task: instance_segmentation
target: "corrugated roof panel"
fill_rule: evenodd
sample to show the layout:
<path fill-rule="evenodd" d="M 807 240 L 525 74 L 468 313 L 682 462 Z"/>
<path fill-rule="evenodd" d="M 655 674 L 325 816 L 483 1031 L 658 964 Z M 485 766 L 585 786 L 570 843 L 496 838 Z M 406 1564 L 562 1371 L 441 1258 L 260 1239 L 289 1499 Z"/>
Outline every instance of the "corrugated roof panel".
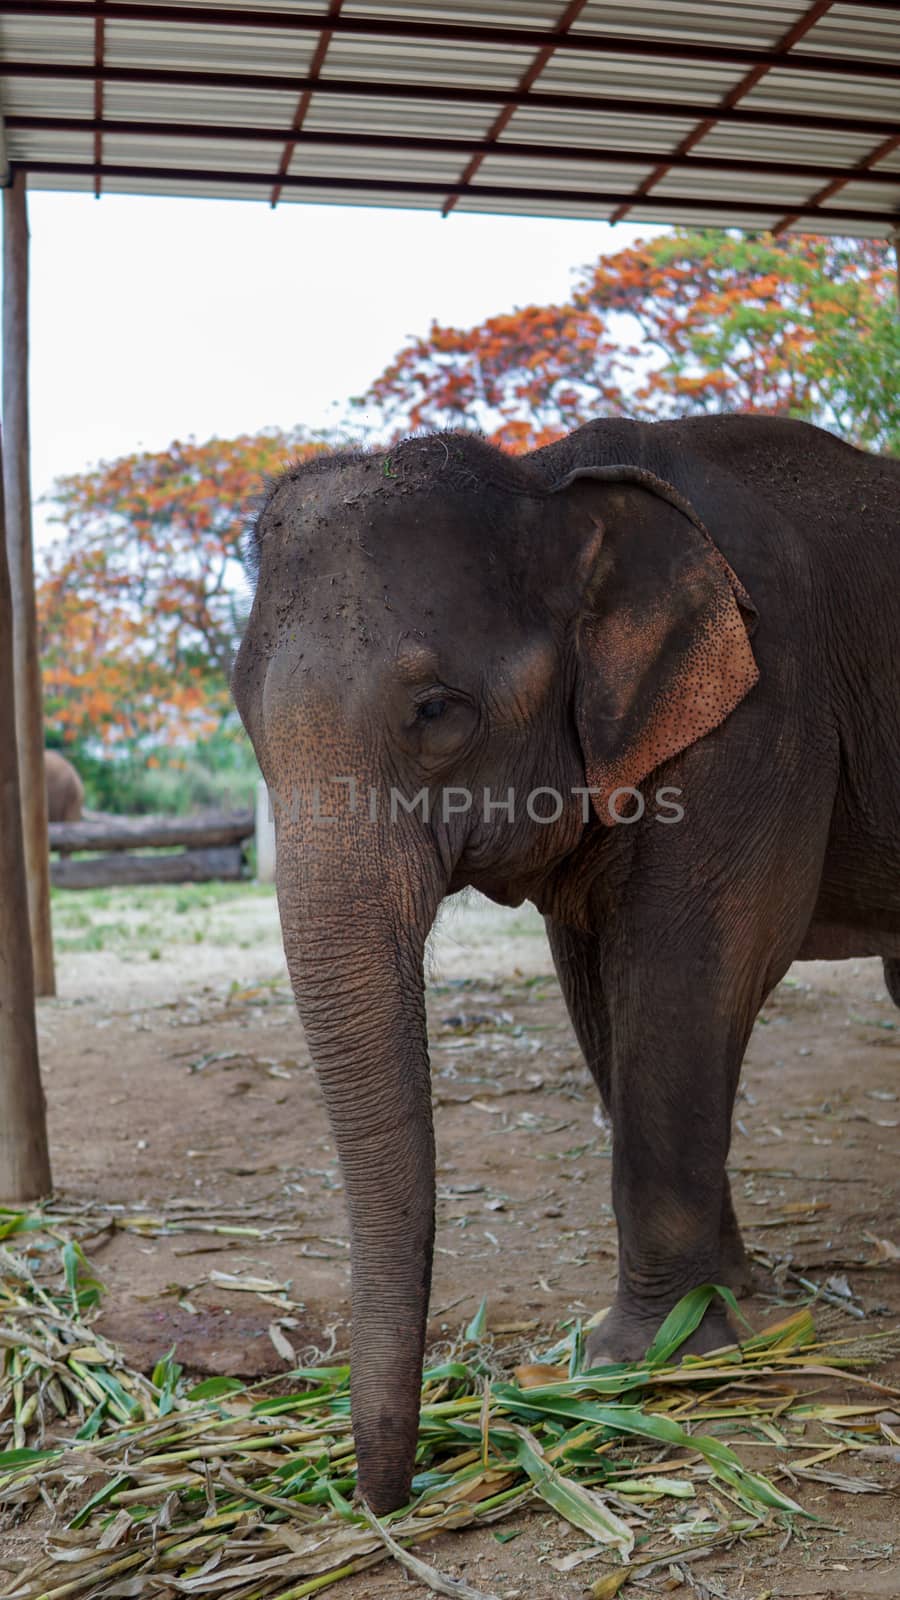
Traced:
<path fill-rule="evenodd" d="M 702 64 L 622 56 L 601 58 L 596 55 L 571 52 L 558 52 L 542 73 L 537 87 L 542 91 L 693 102 L 701 101 L 715 103 L 724 97 L 739 79 L 742 70 L 729 65 Z"/>
<path fill-rule="evenodd" d="M 44 78 L 31 80 L 3 78 L 0 60 L 0 102 L 3 114 L 7 116 L 15 113 L 24 114 L 71 117 L 87 117 L 93 115 L 93 86 L 90 81 L 68 82 Z"/>
<path fill-rule="evenodd" d="M 105 22 L 104 59 L 109 66 L 173 67 L 182 70 L 265 72 L 280 74 L 295 71 L 299 76 L 308 73 L 319 34 L 267 28 L 256 30 L 242 27 L 140 22 L 134 23 L 114 19 Z M 91 57 L 93 61 L 93 42 L 91 34 Z"/>
<path fill-rule="evenodd" d="M 388 97 L 358 98 L 340 95 L 314 96 L 303 125 L 313 130 L 345 130 L 355 132 L 368 130 L 397 135 L 441 137 L 451 134 L 466 138 L 480 138 L 486 135 L 497 111 L 489 104 L 468 105 L 434 100 L 392 100 Z"/>
<path fill-rule="evenodd" d="M 812 230 L 808 219 L 801 219 L 788 227 L 784 232 L 792 234 L 803 234 L 812 231 L 819 234 L 859 238 L 871 238 L 875 239 L 884 237 L 884 225 L 874 221 L 871 225 L 865 223 L 855 222 L 851 230 L 836 217 L 832 221 L 824 210 Z M 784 218 L 779 218 L 780 224 Z"/>
<path fill-rule="evenodd" d="M 199 13 L 208 8 L 221 9 L 223 4 L 233 4 L 258 11 L 290 14 L 299 12 L 321 17 L 326 8 L 326 0 L 178 0 L 178 4 L 186 4 Z M 156 6 L 166 6 L 172 4 L 174 0 L 144 0 L 144 3 Z"/>
<path fill-rule="evenodd" d="M 55 63 L 90 64 L 94 59 L 94 29 L 92 19 L 74 16 L 71 21 L 67 18 L 33 18 L 14 16 L 0 17 L 0 48 L 3 58 Z"/>
<path fill-rule="evenodd" d="M 811 193 L 821 185 L 814 180 L 789 177 L 748 174 L 711 173 L 705 170 L 687 175 L 683 169 L 670 171 L 656 183 L 653 193 L 661 197 L 690 195 L 700 202 L 721 202 L 725 204 L 736 199 L 764 204 L 770 200 L 785 207 L 808 203 Z"/>
<path fill-rule="evenodd" d="M 70 177 L 64 174 L 54 174 L 50 175 L 38 172 L 29 173 L 28 184 L 29 189 L 58 192 L 93 192 L 93 185 L 82 175 Z"/>
<path fill-rule="evenodd" d="M 609 4 L 594 0 L 579 17 L 572 31 L 576 34 L 585 31 L 620 35 L 624 39 L 638 36 L 700 43 L 771 48 L 806 11 L 808 0 L 769 0 L 767 4 L 749 0 L 698 0 L 693 3 L 662 3 L 658 0 L 632 0 L 627 4 Z"/>
<path fill-rule="evenodd" d="M 513 89 L 534 58 L 534 49 L 527 47 L 521 49 L 477 44 L 449 46 L 445 43 L 407 40 L 369 39 L 350 35 L 335 35 L 331 42 L 321 76 L 389 83 Z"/>
<path fill-rule="evenodd" d="M 741 105 L 747 108 L 789 111 L 794 114 L 811 113 L 851 114 L 860 117 L 900 119 L 900 86 L 895 82 L 868 79 L 852 88 L 850 79 L 814 72 L 795 74 L 774 67 L 741 101 Z"/>
<path fill-rule="evenodd" d="M 517 0 L 514 7 L 501 0 L 494 4 L 483 4 L 481 0 L 431 0 L 395 0 L 395 4 L 382 4 L 377 0 L 353 0 L 353 4 L 345 4 L 341 11 L 346 15 L 396 18 L 405 22 L 411 20 L 473 25 L 518 26 L 547 29 L 557 26 L 562 8 L 559 0 Z"/>
<path fill-rule="evenodd" d="M 609 203 L 593 203 L 587 194 L 582 201 L 557 202 L 550 200 L 536 200 L 524 208 L 518 199 L 479 198 L 476 187 L 471 193 L 460 198 L 455 207 L 456 211 L 474 214 L 525 215 L 565 219 L 607 221 L 610 213 Z"/>
<path fill-rule="evenodd" d="M 388 182 L 417 181 L 452 183 L 457 179 L 461 165 L 459 156 L 436 155 L 419 152 L 369 152 L 352 149 L 334 149 L 318 146 L 304 148 L 301 144 L 295 149 L 289 169 L 292 179 L 307 175 L 339 177 L 343 179 L 356 177 L 378 179 Z M 440 204 L 437 197 L 433 203 Z"/>
<path fill-rule="evenodd" d="M 878 186 L 866 182 L 864 178 L 856 179 L 844 186 L 840 193 L 828 200 L 823 201 L 823 207 L 830 209 L 839 208 L 841 204 L 853 208 L 871 209 L 883 211 L 891 206 L 900 210 L 900 172 L 898 172 L 896 185 L 886 186 Z"/>
<path fill-rule="evenodd" d="M 280 130 L 291 126 L 299 97 L 294 93 L 279 91 L 254 91 L 192 86 L 174 98 L 171 88 L 164 85 L 109 84 L 104 85 L 104 109 L 109 118 L 161 121 L 177 124 L 203 121 L 252 127 L 274 127 Z M 90 101 L 93 94 L 88 84 L 86 90 Z"/>
<path fill-rule="evenodd" d="M 642 114 L 638 117 L 624 117 L 584 110 L 559 111 L 526 105 L 516 109 L 503 134 L 504 142 L 521 142 L 605 146 L 615 149 L 654 150 L 672 150 L 691 127 L 690 120 Z"/>
<path fill-rule="evenodd" d="M 828 9 L 797 46 L 797 53 L 832 54 L 875 61 L 900 60 L 900 9 L 895 8 L 895 13 L 879 8 L 866 11 L 863 7 L 838 5 Z"/>
<path fill-rule="evenodd" d="M 172 168 L 219 169 L 224 171 L 272 173 L 273 179 L 278 167 L 283 141 L 256 143 L 186 139 L 176 141 L 162 140 L 144 136 L 107 134 L 103 138 L 103 161 L 122 164 Z M 93 157 L 92 145 L 88 159 Z"/>
<path fill-rule="evenodd" d="M 647 165 L 635 167 L 605 166 L 601 163 L 567 163 L 563 160 L 517 160 L 511 156 L 493 155 L 485 158 L 478 171 L 477 183 L 511 185 L 521 188 L 583 190 L 589 194 L 592 190 L 629 192 L 653 169 Z"/>
<path fill-rule="evenodd" d="M 258 184 L 230 184 L 226 178 L 221 182 L 197 181 L 175 175 L 162 182 L 157 179 L 103 177 L 103 192 L 110 193 L 156 196 L 169 196 L 206 199 L 240 199 L 268 202 L 272 188 L 269 182 Z M 90 180 L 85 180 L 79 187 L 91 189 Z"/>
<path fill-rule="evenodd" d="M 285 200 L 307 204 L 348 205 L 379 209 L 388 208 L 406 210 L 437 210 L 441 203 L 439 199 L 430 197 L 422 198 L 408 195 L 402 188 L 375 194 L 364 188 L 335 190 L 332 194 L 317 188 L 305 189 L 301 186 L 285 188 L 284 195 Z"/>
<path fill-rule="evenodd" d="M 695 148 L 698 154 L 747 159 L 760 158 L 771 161 L 808 161 L 850 166 L 864 159 L 871 151 L 875 142 L 870 134 L 835 134 L 799 128 L 784 127 L 750 127 L 738 124 L 720 124 L 712 129 Z"/>
<path fill-rule="evenodd" d="M 778 210 L 749 219 L 746 214 L 729 211 L 727 206 L 703 207 L 699 205 L 679 213 L 677 220 L 680 226 L 708 228 L 731 227 L 742 231 L 759 232 L 771 230 L 783 214 Z M 671 225 L 671 212 L 667 212 L 664 204 L 655 203 L 650 199 L 641 199 L 629 213 L 629 223 L 647 222 L 659 226 Z"/>
<path fill-rule="evenodd" d="M 80 162 L 93 160 L 93 135 L 89 133 L 66 133 L 61 143 L 59 133 L 9 130 L 6 135 L 8 156 L 12 161 L 42 160 L 46 161 L 61 160 Z"/>

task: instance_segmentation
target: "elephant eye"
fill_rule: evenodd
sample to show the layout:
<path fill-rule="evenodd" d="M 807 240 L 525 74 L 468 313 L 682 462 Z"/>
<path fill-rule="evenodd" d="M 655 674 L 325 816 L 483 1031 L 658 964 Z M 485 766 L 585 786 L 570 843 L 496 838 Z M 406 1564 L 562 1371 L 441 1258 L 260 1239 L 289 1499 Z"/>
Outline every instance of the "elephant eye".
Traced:
<path fill-rule="evenodd" d="M 439 698 L 435 698 L 424 702 L 417 708 L 416 715 L 419 720 L 433 720 L 442 716 L 447 708 L 447 700 Z"/>

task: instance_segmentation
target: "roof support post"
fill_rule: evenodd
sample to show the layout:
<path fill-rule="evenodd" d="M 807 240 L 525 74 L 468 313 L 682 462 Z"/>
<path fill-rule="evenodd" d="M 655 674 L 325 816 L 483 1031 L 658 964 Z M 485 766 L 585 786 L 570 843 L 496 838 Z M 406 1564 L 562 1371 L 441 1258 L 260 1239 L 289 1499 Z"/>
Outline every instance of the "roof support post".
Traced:
<path fill-rule="evenodd" d="M 13 620 L 12 637 L 15 695 L 15 713 L 24 851 L 35 992 L 42 997 L 56 993 L 50 911 L 47 809 L 43 756 L 44 742 L 42 685 L 38 645 L 32 533 L 28 399 L 28 234 L 25 172 L 16 171 L 3 199 L 3 295 L 2 318 L 3 347 L 2 402 L 6 541 Z"/>
<path fill-rule="evenodd" d="M 51 1182 L 43 1092 L 40 1079 L 35 1019 L 32 950 L 25 932 L 29 923 L 20 802 L 13 680 L 13 615 L 4 526 L 2 484 L 0 480 L 0 881 L 3 887 L 0 896 L 0 1199 L 15 1203 L 37 1199 L 50 1192 Z"/>

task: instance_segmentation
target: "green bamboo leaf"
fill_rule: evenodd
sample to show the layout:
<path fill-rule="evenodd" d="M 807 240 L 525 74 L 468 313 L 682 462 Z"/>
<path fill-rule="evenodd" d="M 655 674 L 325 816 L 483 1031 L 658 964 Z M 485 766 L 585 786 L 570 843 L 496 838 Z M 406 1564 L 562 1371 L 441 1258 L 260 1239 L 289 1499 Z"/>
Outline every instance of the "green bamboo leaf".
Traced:
<path fill-rule="evenodd" d="M 487 1317 L 486 1313 L 487 1297 L 485 1296 L 482 1300 L 478 1310 L 464 1331 L 463 1338 L 470 1342 L 480 1342 L 484 1337 L 487 1327 Z"/>
<path fill-rule="evenodd" d="M 547 1460 L 537 1439 L 526 1429 L 519 1427 L 491 1429 L 491 1435 L 511 1444 L 517 1463 L 528 1475 L 542 1499 L 567 1520 L 599 1542 L 616 1548 L 625 1561 L 633 1548 L 634 1536 L 630 1527 L 607 1506 L 600 1495 L 565 1476 Z"/>
<path fill-rule="evenodd" d="M 124 1420 L 139 1420 L 143 1414 L 141 1404 L 125 1390 L 116 1377 L 105 1368 L 99 1366 L 91 1368 L 91 1374 L 95 1381 L 107 1392 L 114 1407 L 124 1414 Z"/>
<path fill-rule="evenodd" d="M 108 1401 L 104 1399 L 97 1404 L 84 1423 L 77 1431 L 75 1436 L 78 1441 L 90 1440 L 95 1437 L 99 1431 L 107 1414 Z"/>
<path fill-rule="evenodd" d="M 610 1429 L 614 1433 L 633 1434 L 685 1449 L 698 1451 L 717 1474 L 735 1490 L 744 1505 L 752 1509 L 761 1504 L 787 1512 L 808 1515 L 794 1500 L 783 1494 L 766 1479 L 743 1468 L 737 1456 L 725 1445 L 710 1436 L 688 1434 L 680 1425 L 666 1417 L 625 1406 L 605 1406 L 577 1397 L 556 1398 L 545 1393 L 538 1399 L 535 1391 L 518 1391 L 513 1386 L 497 1385 L 493 1391 L 495 1403 L 530 1420 L 554 1416 L 591 1422 Z"/>
<path fill-rule="evenodd" d="M 240 1380 L 226 1377 L 212 1377 L 197 1384 L 188 1391 L 187 1397 L 190 1401 L 195 1401 L 218 1398 L 244 1389 L 245 1385 Z"/>
<path fill-rule="evenodd" d="M 174 1407 L 178 1384 L 183 1372 L 183 1366 L 175 1360 L 175 1345 L 155 1364 L 150 1382 L 161 1392 L 157 1405 L 160 1416 L 167 1415 Z"/>
<path fill-rule="evenodd" d="M 74 1239 L 68 1239 L 62 1247 L 61 1256 L 66 1284 L 69 1290 L 73 1311 L 76 1316 L 98 1303 L 103 1291 L 103 1285 L 92 1273 L 88 1263 L 80 1246 Z"/>
<path fill-rule="evenodd" d="M 58 1454 L 59 1451 L 50 1449 L 42 1450 L 23 1447 L 0 1452 L 0 1471 L 9 1470 L 39 1462 Z"/>
<path fill-rule="evenodd" d="M 680 1347 L 700 1324 L 713 1299 L 718 1297 L 723 1300 L 732 1314 L 753 1334 L 752 1327 L 742 1313 L 731 1290 L 722 1285 L 704 1284 L 690 1291 L 680 1300 L 664 1320 L 646 1353 L 644 1360 L 651 1368 L 667 1365 Z"/>
<path fill-rule="evenodd" d="M 28 1232 L 44 1232 L 58 1224 L 61 1219 L 57 1217 L 38 1213 L 25 1213 L 9 1207 L 0 1207 L 0 1239 L 19 1233 Z"/>
<path fill-rule="evenodd" d="M 122 1488 L 131 1483 L 131 1476 L 127 1473 L 121 1473 L 114 1476 L 97 1491 L 79 1510 L 68 1525 L 72 1530 L 81 1528 L 90 1518 L 94 1510 L 103 1505 Z"/>
<path fill-rule="evenodd" d="M 666 1365 L 677 1350 L 698 1327 L 716 1293 L 715 1287 L 711 1283 L 695 1288 L 685 1295 L 667 1315 L 646 1352 L 645 1361 L 650 1366 Z"/>

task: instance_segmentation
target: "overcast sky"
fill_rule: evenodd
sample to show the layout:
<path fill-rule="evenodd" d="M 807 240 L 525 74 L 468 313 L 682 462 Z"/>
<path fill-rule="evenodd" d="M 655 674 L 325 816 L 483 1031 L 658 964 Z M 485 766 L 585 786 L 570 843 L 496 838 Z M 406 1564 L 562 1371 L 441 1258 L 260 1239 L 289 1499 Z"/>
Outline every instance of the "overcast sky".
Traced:
<path fill-rule="evenodd" d="M 160 449 L 177 436 L 227 436 L 272 425 L 326 427 L 347 398 L 364 390 L 409 336 L 426 330 L 432 318 L 461 327 L 515 306 L 558 300 L 568 293 L 573 268 L 658 230 L 572 221 L 427 213 L 287 204 L 273 210 L 262 204 L 33 192 L 29 194 L 31 241 L 31 404 L 34 495 L 46 494 L 56 476 L 139 448 Z M 38 508 L 39 534 L 46 519 Z"/>

